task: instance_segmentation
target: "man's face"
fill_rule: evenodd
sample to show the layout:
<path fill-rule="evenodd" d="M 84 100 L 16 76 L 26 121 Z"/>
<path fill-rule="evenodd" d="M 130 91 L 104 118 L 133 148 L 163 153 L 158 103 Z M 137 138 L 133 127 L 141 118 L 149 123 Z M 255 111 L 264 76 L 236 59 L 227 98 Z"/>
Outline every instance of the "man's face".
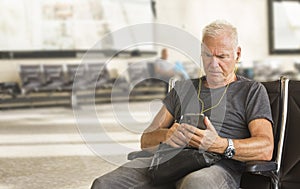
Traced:
<path fill-rule="evenodd" d="M 206 74 L 207 80 L 214 84 L 219 84 L 229 80 L 234 74 L 235 65 L 238 61 L 241 51 L 239 47 L 235 49 L 232 44 L 232 42 L 229 37 L 225 35 L 221 35 L 221 36 L 213 38 L 214 37 L 205 37 L 202 44 L 201 51 L 202 58 L 204 67 L 204 70 Z"/>

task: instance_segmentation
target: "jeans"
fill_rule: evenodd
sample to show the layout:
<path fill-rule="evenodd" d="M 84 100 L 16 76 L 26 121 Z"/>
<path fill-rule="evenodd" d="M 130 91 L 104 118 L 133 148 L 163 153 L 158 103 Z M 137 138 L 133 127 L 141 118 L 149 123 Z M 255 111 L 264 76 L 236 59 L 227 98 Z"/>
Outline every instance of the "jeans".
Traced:
<path fill-rule="evenodd" d="M 212 165 L 211 167 L 205 168 L 202 169 L 191 173 L 187 175 L 183 178 L 177 182 L 176 187 L 178 189 L 228 189 L 232 189 L 239 188 L 239 187 L 236 182 L 233 178 L 231 174 L 219 165 Z"/>
<path fill-rule="evenodd" d="M 155 187 L 150 184 L 150 180 L 147 176 L 147 170 L 152 158 L 139 158 L 127 163 L 111 172 L 104 175 L 94 180 L 91 189 L 143 189 L 195 189 L 232 189 L 239 188 L 239 183 L 236 182 L 235 175 L 228 170 L 218 165 L 213 165 L 209 167 L 193 172 L 187 175 L 178 181 L 174 183 L 169 183 L 163 186 Z M 144 168 L 132 168 L 134 164 L 139 166 L 136 167 L 144 167 L 140 165 L 145 165 Z"/>

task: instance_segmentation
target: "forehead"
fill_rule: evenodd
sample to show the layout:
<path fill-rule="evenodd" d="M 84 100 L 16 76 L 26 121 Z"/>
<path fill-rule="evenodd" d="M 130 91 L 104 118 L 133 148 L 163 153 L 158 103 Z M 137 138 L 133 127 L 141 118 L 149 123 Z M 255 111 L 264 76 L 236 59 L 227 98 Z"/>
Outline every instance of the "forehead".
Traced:
<path fill-rule="evenodd" d="M 231 52 L 234 50 L 233 43 L 233 42 L 230 37 L 229 37 L 225 35 L 221 35 L 223 36 L 211 37 L 210 36 L 204 37 L 202 45 L 202 50 L 209 51 L 214 53 L 215 52 Z"/>

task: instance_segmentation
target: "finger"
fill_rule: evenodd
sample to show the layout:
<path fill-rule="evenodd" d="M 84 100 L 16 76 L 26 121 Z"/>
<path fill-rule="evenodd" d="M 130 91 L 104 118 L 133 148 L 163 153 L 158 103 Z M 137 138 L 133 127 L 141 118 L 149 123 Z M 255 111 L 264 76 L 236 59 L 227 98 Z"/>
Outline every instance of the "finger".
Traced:
<path fill-rule="evenodd" d="M 195 146 L 195 147 L 200 145 L 201 141 L 201 137 L 197 136 L 198 135 L 194 135 L 190 138 L 189 139 L 188 144 L 191 145 Z"/>
<path fill-rule="evenodd" d="M 196 136 L 202 137 L 204 136 L 205 130 L 200 129 L 194 126 L 187 124 L 183 124 L 183 128 L 184 128 L 183 132 L 184 134 L 187 138 L 191 138 L 194 135 L 198 135 Z"/>
<path fill-rule="evenodd" d="M 171 139 L 175 144 L 181 147 L 184 146 L 186 146 L 187 142 L 186 144 L 186 140 L 181 140 L 180 138 L 176 137 L 175 137 Z"/>
<path fill-rule="evenodd" d="M 180 125 L 179 124 L 176 128 L 176 129 L 173 133 L 172 137 L 175 137 L 182 141 L 185 141 L 186 139 L 186 138 L 183 132 L 184 132 L 184 128 Z"/>
<path fill-rule="evenodd" d="M 180 147 L 180 146 L 170 139 L 166 141 L 166 145 L 167 144 L 171 146 L 176 148 Z"/>
<path fill-rule="evenodd" d="M 187 144 L 188 143 L 192 140 L 197 140 L 198 137 L 199 139 L 198 135 L 197 135 L 194 133 L 187 130 L 185 132 L 184 130 L 184 135 L 186 139 Z"/>
<path fill-rule="evenodd" d="M 193 127 L 189 129 L 191 130 L 186 129 L 185 131 L 184 129 L 184 134 L 186 138 L 186 142 L 189 144 L 193 144 L 193 145 L 197 146 L 202 142 L 200 142 L 203 138 L 204 134 L 203 136 L 203 131 L 192 126 Z M 191 131 L 192 129 L 192 133 Z"/>
<path fill-rule="evenodd" d="M 209 143 L 210 139 L 206 137 L 209 137 L 209 134 L 207 133 L 215 133 L 208 129 L 205 130 L 199 129 L 195 127 L 191 126 L 187 124 L 186 124 L 182 126 L 187 129 L 186 130 L 184 133 L 188 140 L 188 143 L 189 145 L 198 149 L 207 149 L 207 144 L 205 143 Z M 212 128 L 209 129 L 213 129 L 215 128 L 211 125 Z M 209 124 L 211 124 L 210 121 Z"/>
<path fill-rule="evenodd" d="M 180 125 L 179 123 L 174 123 L 171 127 L 172 129 L 177 130 Z"/>
<path fill-rule="evenodd" d="M 201 140 L 193 138 L 189 143 L 189 145 L 195 148 L 199 149 L 206 150 L 212 145 L 211 140 L 205 140 L 203 137 Z"/>
<path fill-rule="evenodd" d="M 176 136 L 175 136 L 171 139 L 177 144 L 182 146 L 186 145 L 186 138 L 183 134 L 178 132 L 177 134 L 176 132 Z"/>
<path fill-rule="evenodd" d="M 208 117 L 206 115 L 204 118 L 204 124 L 208 127 L 206 128 L 211 128 L 212 126 L 212 125 Z"/>
<path fill-rule="evenodd" d="M 206 128 L 210 130 L 215 130 L 215 129 L 211 122 L 207 116 L 205 116 L 204 120 L 204 124 L 208 127 Z"/>
<path fill-rule="evenodd" d="M 184 123 L 182 124 L 181 125 L 181 131 L 184 133 L 188 132 L 193 133 L 195 132 L 197 128 L 195 126 Z"/>
<path fill-rule="evenodd" d="M 181 146 L 185 146 L 187 144 L 186 139 L 186 138 L 182 132 L 179 132 L 178 130 L 174 132 L 170 138 L 170 140 L 171 140 L 176 144 Z"/>
<path fill-rule="evenodd" d="M 171 126 L 171 127 L 167 133 L 167 137 L 168 139 L 174 136 L 174 135 L 178 130 L 179 124 L 175 123 Z"/>
<path fill-rule="evenodd" d="M 197 142 L 197 141 L 192 140 L 192 141 L 189 142 L 189 144 L 190 146 L 195 148 L 198 149 L 203 149 L 202 144 Z"/>

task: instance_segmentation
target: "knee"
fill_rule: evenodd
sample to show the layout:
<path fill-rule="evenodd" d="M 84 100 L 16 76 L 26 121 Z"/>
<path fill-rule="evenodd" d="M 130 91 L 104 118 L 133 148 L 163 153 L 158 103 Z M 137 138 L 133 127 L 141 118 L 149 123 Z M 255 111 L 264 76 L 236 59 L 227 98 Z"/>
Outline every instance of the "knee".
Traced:
<path fill-rule="evenodd" d="M 212 179 L 208 177 L 204 174 L 202 175 L 201 173 L 200 175 L 191 173 L 180 180 L 180 181 L 177 186 L 177 188 L 181 189 L 185 189 L 202 188 L 215 188 L 215 184 Z"/>
<path fill-rule="evenodd" d="M 179 187 L 177 188 L 184 189 L 198 188 L 197 185 L 197 179 L 199 183 L 199 180 L 195 177 L 197 176 L 195 176 L 191 174 L 192 175 L 188 175 L 183 178 L 179 183 Z"/>
<path fill-rule="evenodd" d="M 100 177 L 96 179 L 95 179 L 92 184 L 91 189 L 104 189 L 109 188 L 109 183 L 106 182 L 108 181 L 104 181 L 106 180 Z"/>

